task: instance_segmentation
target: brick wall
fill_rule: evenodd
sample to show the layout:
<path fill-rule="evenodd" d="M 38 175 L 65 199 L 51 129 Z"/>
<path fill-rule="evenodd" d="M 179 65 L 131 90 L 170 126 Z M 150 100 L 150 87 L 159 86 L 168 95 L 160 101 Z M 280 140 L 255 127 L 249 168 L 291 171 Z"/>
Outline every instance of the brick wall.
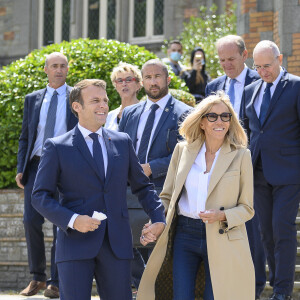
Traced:
<path fill-rule="evenodd" d="M 287 58 L 288 63 L 287 67 L 289 72 L 296 75 L 300 76 L 300 33 L 294 33 L 292 36 L 292 45 L 293 43 L 292 50 L 292 55 Z"/>

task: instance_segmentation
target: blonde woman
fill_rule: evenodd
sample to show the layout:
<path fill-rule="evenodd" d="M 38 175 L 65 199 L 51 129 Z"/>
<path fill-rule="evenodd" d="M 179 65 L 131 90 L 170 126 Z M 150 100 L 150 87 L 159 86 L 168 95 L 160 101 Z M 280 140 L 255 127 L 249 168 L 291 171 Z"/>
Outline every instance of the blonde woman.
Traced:
<path fill-rule="evenodd" d="M 203 299 L 208 300 L 255 300 L 255 275 L 245 226 L 245 222 L 252 218 L 254 214 L 253 205 L 253 174 L 250 153 L 247 149 L 247 137 L 235 114 L 228 97 L 221 91 L 216 94 L 204 99 L 184 121 L 180 129 L 180 134 L 185 138 L 185 142 L 178 143 L 173 154 L 164 186 L 160 196 L 168 210 L 166 228 L 158 241 L 150 258 L 143 276 L 138 293 L 138 300 L 183 300 Z M 146 245 L 151 236 L 147 228 L 143 228 L 141 242 Z"/>
<path fill-rule="evenodd" d="M 106 121 L 105 128 L 113 130 L 118 130 L 118 124 L 121 118 L 123 109 L 127 106 L 135 104 L 139 102 L 137 95 L 140 90 L 142 86 L 142 78 L 140 70 L 135 66 L 124 62 L 120 62 L 113 70 L 111 74 L 111 81 L 121 98 L 121 106 L 114 110 L 109 112 L 108 116 Z"/>

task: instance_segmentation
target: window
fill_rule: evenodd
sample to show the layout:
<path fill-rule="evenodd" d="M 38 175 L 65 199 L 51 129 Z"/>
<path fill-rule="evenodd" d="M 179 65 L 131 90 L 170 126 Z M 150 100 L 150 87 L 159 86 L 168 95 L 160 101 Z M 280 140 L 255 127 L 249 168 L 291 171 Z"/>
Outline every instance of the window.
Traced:
<path fill-rule="evenodd" d="M 57 43 L 61 42 L 63 40 L 70 41 L 70 28 L 72 4 L 72 0 L 39 0 L 39 16 L 38 43 L 39 47 L 45 46 L 50 44 Z"/>
<path fill-rule="evenodd" d="M 130 0 L 130 16 L 129 18 L 130 22 L 129 26 L 130 30 L 130 42 L 135 43 L 155 42 L 159 42 L 163 41 L 164 14 L 164 0 Z"/>

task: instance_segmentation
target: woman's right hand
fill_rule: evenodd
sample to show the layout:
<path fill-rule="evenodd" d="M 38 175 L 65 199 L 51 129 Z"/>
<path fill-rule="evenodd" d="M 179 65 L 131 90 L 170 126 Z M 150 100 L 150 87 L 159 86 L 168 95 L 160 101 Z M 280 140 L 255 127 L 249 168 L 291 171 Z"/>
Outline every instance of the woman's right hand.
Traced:
<path fill-rule="evenodd" d="M 215 222 L 224 221 L 226 221 L 226 216 L 224 212 L 224 210 L 216 210 L 210 209 L 212 210 L 207 210 L 198 214 L 200 218 L 201 218 L 203 222 L 207 224 L 211 224 Z"/>

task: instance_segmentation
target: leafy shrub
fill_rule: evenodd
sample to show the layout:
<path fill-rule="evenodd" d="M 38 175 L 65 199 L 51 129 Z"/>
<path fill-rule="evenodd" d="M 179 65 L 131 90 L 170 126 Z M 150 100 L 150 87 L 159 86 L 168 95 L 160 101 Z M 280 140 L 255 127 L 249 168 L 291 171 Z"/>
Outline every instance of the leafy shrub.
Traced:
<path fill-rule="evenodd" d="M 224 13 L 217 14 L 217 7 L 214 3 L 209 9 L 205 6 L 201 6 L 198 11 L 198 16 L 194 16 L 190 17 L 189 21 L 184 23 L 184 28 L 181 34 L 177 37 L 181 42 L 183 46 L 183 61 L 186 66 L 190 68 L 190 55 L 193 49 L 199 46 L 204 49 L 206 57 L 206 70 L 213 79 L 223 74 L 223 71 L 219 64 L 219 60 L 215 44 L 218 39 L 226 35 L 232 34 L 236 34 L 236 14 L 235 16 L 236 4 L 227 7 Z M 168 46 L 168 42 L 166 40 L 162 50 L 165 52 Z"/>
<path fill-rule="evenodd" d="M 194 107 L 196 105 L 196 101 L 194 96 L 188 92 L 182 90 L 170 89 L 169 88 L 169 93 L 175 98 L 185 103 L 190 106 Z M 146 101 L 146 96 L 142 96 L 144 97 L 140 100 L 142 101 Z"/>
<path fill-rule="evenodd" d="M 121 61 L 127 62 L 141 67 L 148 60 L 157 56 L 141 47 L 131 45 L 113 40 L 99 39 L 101 40 L 78 39 L 71 42 L 63 42 L 60 44 L 53 44 L 39 50 L 35 50 L 23 59 L 18 60 L 3 68 L 0 72 L 0 178 L 0 188 L 15 186 L 15 180 L 17 159 L 18 141 L 21 129 L 23 114 L 23 106 L 25 95 L 31 92 L 45 87 L 48 81 L 43 69 L 46 55 L 52 52 L 57 51 L 64 53 L 69 58 L 69 71 L 67 79 L 67 83 L 71 86 L 83 79 L 90 78 L 104 79 L 107 83 L 107 91 L 110 101 L 110 109 L 112 110 L 120 105 L 120 100 L 118 95 L 111 83 L 110 78 L 110 74 L 113 68 Z M 171 72 L 172 81 L 170 87 L 177 89 L 185 89 L 185 84 Z"/>

